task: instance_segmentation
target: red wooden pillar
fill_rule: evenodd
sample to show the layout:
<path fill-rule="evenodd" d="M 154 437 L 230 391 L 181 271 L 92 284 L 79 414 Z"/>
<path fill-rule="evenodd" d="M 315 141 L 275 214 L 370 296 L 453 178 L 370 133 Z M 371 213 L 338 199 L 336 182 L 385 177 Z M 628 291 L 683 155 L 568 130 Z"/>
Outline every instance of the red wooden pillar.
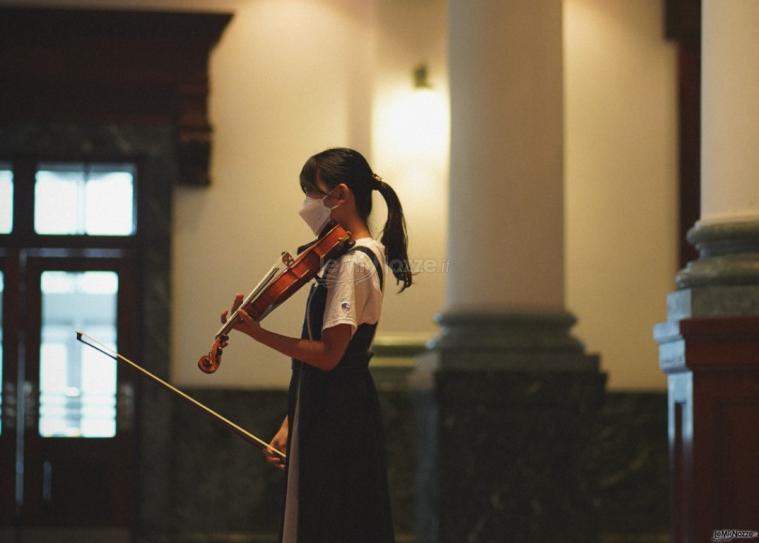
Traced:
<path fill-rule="evenodd" d="M 671 463 L 672 543 L 711 542 L 715 530 L 736 530 L 759 531 L 759 316 L 725 317 L 691 318 L 659 324 L 654 332 L 660 345 L 660 366 L 667 375 L 669 391 L 669 436 Z"/>

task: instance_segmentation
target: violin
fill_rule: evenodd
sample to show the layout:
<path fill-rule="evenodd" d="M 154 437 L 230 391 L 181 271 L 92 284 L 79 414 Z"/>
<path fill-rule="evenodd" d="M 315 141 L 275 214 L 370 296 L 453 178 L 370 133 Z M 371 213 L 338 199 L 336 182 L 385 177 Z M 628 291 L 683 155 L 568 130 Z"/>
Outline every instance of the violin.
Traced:
<path fill-rule="evenodd" d="M 245 298 L 241 304 L 230 316 L 214 337 L 209 353 L 200 357 L 197 364 L 200 370 L 209 374 L 215 372 L 220 366 L 223 352 L 229 333 L 240 319 L 239 313 L 243 309 L 254 319 L 260 321 L 314 277 L 328 261 L 337 257 L 351 247 L 354 243 L 350 233 L 337 223 L 316 240 L 310 243 L 295 259 L 287 252 L 282 252 L 279 259 Z"/>

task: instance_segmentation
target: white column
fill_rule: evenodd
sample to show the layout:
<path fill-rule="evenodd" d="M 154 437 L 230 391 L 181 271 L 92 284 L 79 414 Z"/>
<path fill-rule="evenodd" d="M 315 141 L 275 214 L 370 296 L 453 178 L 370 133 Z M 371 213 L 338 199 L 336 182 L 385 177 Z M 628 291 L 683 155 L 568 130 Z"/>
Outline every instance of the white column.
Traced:
<path fill-rule="evenodd" d="M 563 239 L 562 0 L 449 0 L 449 46 L 451 109 L 451 138 L 449 266 L 447 311 L 562 311 L 564 306 Z"/>
<path fill-rule="evenodd" d="M 759 221 L 759 0 L 703 0 L 702 56 L 703 60 L 702 83 L 702 172 L 701 223 L 731 222 L 744 220 Z"/>

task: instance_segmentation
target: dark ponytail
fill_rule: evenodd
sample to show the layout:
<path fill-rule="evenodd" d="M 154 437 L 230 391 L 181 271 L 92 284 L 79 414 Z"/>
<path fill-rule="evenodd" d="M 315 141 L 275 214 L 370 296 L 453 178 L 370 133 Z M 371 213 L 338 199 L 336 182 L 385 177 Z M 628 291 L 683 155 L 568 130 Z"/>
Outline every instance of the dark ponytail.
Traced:
<path fill-rule="evenodd" d="M 412 285 L 412 275 L 407 254 L 408 239 L 406 225 L 401 203 L 396 193 L 391 186 L 375 175 L 376 187 L 385 200 L 388 211 L 387 219 L 382 234 L 381 241 L 386 249 L 386 256 L 389 265 L 398 283 L 403 283 L 400 292 Z"/>
<path fill-rule="evenodd" d="M 333 148 L 314 155 L 304 164 L 300 176 L 301 189 L 305 192 L 318 191 L 317 179 L 332 188 L 343 182 L 349 186 L 354 194 L 357 210 L 362 220 L 366 223 L 372 208 L 372 190 L 378 190 L 385 200 L 388 210 L 387 220 L 384 226 L 380 242 L 385 246 L 385 256 L 397 283 L 402 284 L 400 292 L 412 285 L 412 275 L 407 254 L 408 241 L 405 220 L 400 200 L 392 187 L 375 174 L 364 157 L 357 151 L 346 148 Z"/>

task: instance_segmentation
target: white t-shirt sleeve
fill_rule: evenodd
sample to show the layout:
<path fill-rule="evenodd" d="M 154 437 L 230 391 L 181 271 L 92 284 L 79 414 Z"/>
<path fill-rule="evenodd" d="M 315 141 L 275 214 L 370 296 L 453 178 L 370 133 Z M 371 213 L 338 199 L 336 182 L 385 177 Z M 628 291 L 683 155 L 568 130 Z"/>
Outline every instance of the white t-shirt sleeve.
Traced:
<path fill-rule="evenodd" d="M 375 287 L 372 275 L 376 275 L 373 263 L 364 253 L 355 252 L 346 255 L 341 258 L 326 272 L 327 290 L 322 330 L 341 324 L 351 324 L 351 336 L 355 332 L 359 324 L 373 321 L 367 320 L 374 317 L 370 302 L 376 295 L 373 291 Z"/>

